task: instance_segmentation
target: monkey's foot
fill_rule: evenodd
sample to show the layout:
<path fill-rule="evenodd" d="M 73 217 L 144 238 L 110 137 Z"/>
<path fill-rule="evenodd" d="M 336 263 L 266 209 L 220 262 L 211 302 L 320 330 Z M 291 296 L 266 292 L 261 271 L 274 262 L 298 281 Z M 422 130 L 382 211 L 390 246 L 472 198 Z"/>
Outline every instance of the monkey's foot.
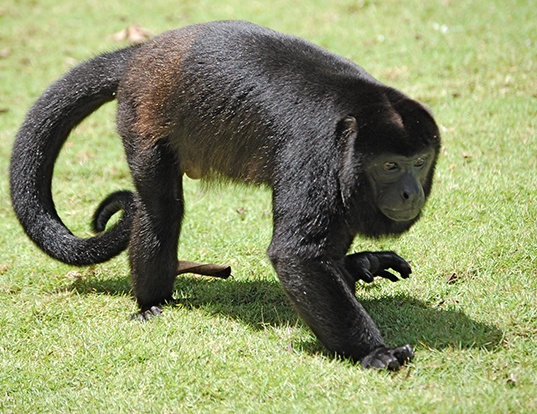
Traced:
<path fill-rule="evenodd" d="M 156 317 L 158 317 L 162 315 L 162 308 L 159 306 L 153 306 L 145 311 L 141 311 L 133 315 L 132 314 L 131 320 L 139 321 L 143 322 L 150 321 Z"/>
<path fill-rule="evenodd" d="M 397 371 L 402 366 L 413 359 L 414 353 L 412 346 L 408 344 L 400 347 L 392 348 L 381 347 L 374 350 L 364 358 L 362 359 L 361 364 L 364 368 L 387 369 L 391 371 Z"/>

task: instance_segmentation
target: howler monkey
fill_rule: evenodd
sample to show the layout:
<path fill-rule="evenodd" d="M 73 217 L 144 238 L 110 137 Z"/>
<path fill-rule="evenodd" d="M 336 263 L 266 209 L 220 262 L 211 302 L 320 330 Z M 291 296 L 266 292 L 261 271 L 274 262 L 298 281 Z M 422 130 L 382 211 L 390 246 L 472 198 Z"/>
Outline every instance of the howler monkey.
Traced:
<path fill-rule="evenodd" d="M 358 65 L 303 40 L 245 22 L 231 21 L 200 24 L 164 33 L 145 43 L 98 56 L 76 67 L 46 90 L 29 112 L 17 136 L 11 160 L 11 196 L 14 209 L 28 236 L 49 255 L 68 264 L 85 265 L 106 261 L 128 247 L 134 295 L 142 318 L 161 313 L 161 305 L 171 299 L 178 265 L 177 250 L 183 210 L 182 175 L 194 178 L 223 178 L 271 186 L 274 228 L 268 255 L 289 298 L 301 316 L 328 350 L 371 367 L 396 369 L 414 356 L 411 345 L 388 348 L 374 323 L 354 295 L 357 280 L 372 281 L 375 275 L 397 281 L 389 267 L 405 278 L 412 272 L 408 263 L 393 252 L 365 252 L 346 255 L 356 234 L 374 237 L 404 233 L 417 221 L 430 190 L 440 145 L 440 133 L 428 109 L 402 93 L 377 81 Z M 117 120 L 136 191 L 115 193 L 105 200 L 96 213 L 93 227 L 101 233 L 89 238 L 77 238 L 65 227 L 56 211 L 50 190 L 55 159 L 72 129 L 101 105 L 117 98 L 118 104 Z M 108 217 L 122 209 L 124 215 L 117 225 L 104 232 Z"/>

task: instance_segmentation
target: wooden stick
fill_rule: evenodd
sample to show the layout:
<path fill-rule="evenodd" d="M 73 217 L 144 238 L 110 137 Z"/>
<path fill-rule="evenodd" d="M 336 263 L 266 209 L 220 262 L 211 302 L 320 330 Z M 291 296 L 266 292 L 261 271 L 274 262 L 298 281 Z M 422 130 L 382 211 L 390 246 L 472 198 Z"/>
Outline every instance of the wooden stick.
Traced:
<path fill-rule="evenodd" d="M 226 279 L 231 275 L 231 266 L 226 266 L 211 264 L 202 264 L 194 262 L 183 261 L 179 261 L 177 272 L 177 275 L 185 273 L 190 273 Z"/>

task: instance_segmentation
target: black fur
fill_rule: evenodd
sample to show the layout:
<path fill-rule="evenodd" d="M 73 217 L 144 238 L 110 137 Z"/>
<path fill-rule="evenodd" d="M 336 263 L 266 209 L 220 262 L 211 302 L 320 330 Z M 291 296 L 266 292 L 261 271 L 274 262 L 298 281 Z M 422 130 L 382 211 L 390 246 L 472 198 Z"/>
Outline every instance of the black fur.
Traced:
<path fill-rule="evenodd" d="M 430 192 L 441 137 L 430 113 L 421 105 L 399 92 L 380 83 L 357 65 L 305 41 L 244 22 L 213 22 L 164 33 L 142 46 L 103 55 L 80 65 L 51 87 L 32 108 L 16 139 L 11 166 L 11 189 L 14 209 L 29 236 L 47 253 L 64 262 L 81 265 L 107 260 L 128 244 L 134 293 L 143 318 L 162 312 L 159 305 L 171 299 L 177 264 L 177 246 L 183 213 L 182 174 L 195 178 L 227 178 L 240 181 L 268 184 L 273 190 L 274 231 L 268 254 L 287 293 L 304 320 L 328 349 L 370 367 L 397 368 L 413 357 L 412 347 L 387 348 L 376 326 L 354 295 L 356 280 L 372 281 L 374 275 L 397 280 L 387 269 L 391 268 L 407 278 L 411 271 L 407 263 L 393 252 L 366 252 L 345 256 L 356 234 L 377 237 L 404 232 L 419 219 L 419 212 Z M 103 202 L 94 216 L 94 228 L 101 232 L 113 213 L 124 209 L 124 216 L 117 226 L 91 239 L 78 239 L 68 232 L 56 213 L 49 188 L 55 159 L 71 128 L 98 107 L 116 96 L 118 100 L 118 130 L 122 137 L 137 194 L 116 193 Z M 402 165 L 395 176 L 387 169 L 393 157 Z"/>
<path fill-rule="evenodd" d="M 114 100 L 120 78 L 127 62 L 137 48 L 134 47 L 99 56 L 75 68 L 64 77 L 49 87 L 30 110 L 16 138 L 11 158 L 10 179 L 12 204 L 18 218 L 29 237 L 49 255 L 65 263 L 76 265 L 87 265 L 107 261 L 127 248 L 130 236 L 130 227 L 134 210 L 127 205 L 123 206 L 124 218 L 110 231 L 89 239 L 82 239 L 75 236 L 66 228 L 57 214 L 51 194 L 51 183 L 54 164 L 61 148 L 73 128 L 94 111 L 105 103 Z"/>

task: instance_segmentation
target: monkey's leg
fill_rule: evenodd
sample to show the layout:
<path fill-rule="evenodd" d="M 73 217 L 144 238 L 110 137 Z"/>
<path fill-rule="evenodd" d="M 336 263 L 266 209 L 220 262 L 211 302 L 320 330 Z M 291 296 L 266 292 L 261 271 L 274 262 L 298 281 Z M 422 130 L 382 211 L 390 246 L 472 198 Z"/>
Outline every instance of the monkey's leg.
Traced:
<path fill-rule="evenodd" d="M 183 200 L 181 175 L 174 155 L 164 143 L 144 143 L 140 145 L 131 145 L 126 139 L 127 156 L 137 192 L 137 209 L 131 232 L 131 238 L 129 248 L 129 256 L 134 294 L 143 317 L 161 313 L 160 305 L 172 299 L 173 285 L 178 267 L 177 251 L 179 234 L 183 212 Z"/>

